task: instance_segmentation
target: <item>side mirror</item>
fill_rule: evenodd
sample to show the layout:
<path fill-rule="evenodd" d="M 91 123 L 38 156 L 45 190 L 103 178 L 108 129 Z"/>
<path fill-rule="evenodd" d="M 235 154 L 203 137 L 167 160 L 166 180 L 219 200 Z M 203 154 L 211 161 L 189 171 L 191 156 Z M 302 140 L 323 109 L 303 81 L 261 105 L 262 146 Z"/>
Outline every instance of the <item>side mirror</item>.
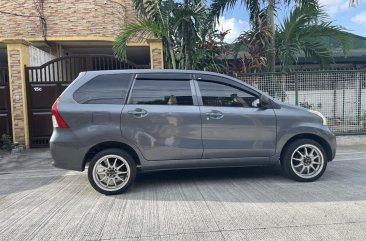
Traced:
<path fill-rule="evenodd" d="M 260 97 L 260 108 L 262 109 L 266 109 L 271 108 L 271 103 L 270 99 L 265 95 L 263 93 Z"/>

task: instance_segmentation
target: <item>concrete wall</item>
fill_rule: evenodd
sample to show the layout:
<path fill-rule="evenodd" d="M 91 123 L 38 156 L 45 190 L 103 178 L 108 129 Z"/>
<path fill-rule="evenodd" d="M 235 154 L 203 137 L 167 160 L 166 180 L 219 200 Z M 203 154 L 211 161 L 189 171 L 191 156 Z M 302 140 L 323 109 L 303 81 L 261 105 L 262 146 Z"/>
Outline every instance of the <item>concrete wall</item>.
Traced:
<path fill-rule="evenodd" d="M 29 49 L 29 67 L 38 66 L 39 66 L 57 57 L 44 51 L 40 49 L 33 46 L 29 46 L 28 51 Z"/>
<path fill-rule="evenodd" d="M 324 115 L 328 118 L 334 118 L 343 119 L 347 121 L 357 121 L 358 117 L 358 105 L 361 104 L 361 115 L 362 111 L 366 111 L 366 89 L 361 89 L 361 103 L 358 103 L 358 93 L 357 89 L 347 89 L 345 90 L 336 90 L 336 92 L 333 90 L 319 90 L 303 91 L 299 91 L 299 104 L 303 103 L 307 103 L 312 106 L 312 109 L 320 111 Z M 295 91 L 286 91 L 286 98 L 285 102 L 295 104 Z"/>

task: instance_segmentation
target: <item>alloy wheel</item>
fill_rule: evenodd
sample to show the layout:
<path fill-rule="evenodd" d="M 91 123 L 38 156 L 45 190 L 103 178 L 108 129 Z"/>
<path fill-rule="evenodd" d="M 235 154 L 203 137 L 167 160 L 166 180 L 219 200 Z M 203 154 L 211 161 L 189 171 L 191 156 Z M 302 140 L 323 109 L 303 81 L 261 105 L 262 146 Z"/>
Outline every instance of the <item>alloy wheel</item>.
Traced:
<path fill-rule="evenodd" d="M 314 145 L 310 144 L 300 145 L 292 154 L 291 157 L 291 167 L 295 174 L 300 177 L 305 179 L 309 179 L 314 177 L 318 175 L 322 171 L 324 164 L 324 157 L 322 153 L 319 148 Z"/>
<path fill-rule="evenodd" d="M 94 166 L 93 171 L 93 178 L 95 183 L 102 189 L 106 191 L 113 191 L 118 190 L 122 188 L 127 184 L 130 177 L 130 168 L 128 163 L 123 157 L 116 155 L 107 155 L 99 159 Z"/>

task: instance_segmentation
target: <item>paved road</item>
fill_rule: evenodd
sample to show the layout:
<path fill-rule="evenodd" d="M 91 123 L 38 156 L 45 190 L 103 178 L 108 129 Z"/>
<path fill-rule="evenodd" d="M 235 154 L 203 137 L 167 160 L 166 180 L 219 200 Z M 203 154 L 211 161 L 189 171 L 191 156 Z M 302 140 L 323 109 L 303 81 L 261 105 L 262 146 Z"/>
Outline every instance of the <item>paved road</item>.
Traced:
<path fill-rule="evenodd" d="M 340 151 L 335 161 L 328 165 L 328 169 L 321 179 L 313 183 L 298 183 L 281 176 L 277 170 L 270 168 L 246 168 L 165 172 L 142 174 L 138 176 L 136 184 L 125 194 L 117 196 L 103 196 L 93 190 L 88 183 L 86 174 L 55 169 L 49 165 L 49 153 L 45 151 L 34 151 L 27 155 L 2 157 L 0 161 L 0 240 L 188 240 L 332 240 L 366 240 L 366 152 L 363 148 L 352 150 L 352 155 L 347 148 Z"/>

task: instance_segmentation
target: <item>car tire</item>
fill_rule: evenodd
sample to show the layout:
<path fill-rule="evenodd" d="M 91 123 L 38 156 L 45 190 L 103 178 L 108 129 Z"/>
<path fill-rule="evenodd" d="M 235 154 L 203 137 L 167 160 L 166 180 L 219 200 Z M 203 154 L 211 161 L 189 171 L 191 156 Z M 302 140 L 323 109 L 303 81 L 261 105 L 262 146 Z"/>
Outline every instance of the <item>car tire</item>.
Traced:
<path fill-rule="evenodd" d="M 286 148 L 282 156 L 281 161 L 282 168 L 285 174 L 290 178 L 297 181 L 304 182 L 311 182 L 316 180 L 323 175 L 326 169 L 327 165 L 327 155 L 323 147 L 317 142 L 311 139 L 301 139 L 291 142 Z"/>
<path fill-rule="evenodd" d="M 96 154 L 92 159 L 89 165 L 88 172 L 88 178 L 91 185 L 95 190 L 103 194 L 108 195 L 114 195 L 122 193 L 129 188 L 134 181 L 136 176 L 136 165 L 132 158 L 128 153 L 124 151 L 119 149 L 112 148 L 110 149 L 106 149 Z"/>

